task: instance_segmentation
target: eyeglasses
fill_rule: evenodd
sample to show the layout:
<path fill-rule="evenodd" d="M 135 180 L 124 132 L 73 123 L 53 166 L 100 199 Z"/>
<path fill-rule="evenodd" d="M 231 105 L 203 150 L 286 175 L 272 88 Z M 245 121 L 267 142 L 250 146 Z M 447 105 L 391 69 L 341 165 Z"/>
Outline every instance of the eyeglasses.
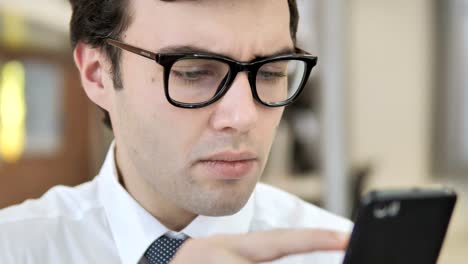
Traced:
<path fill-rule="evenodd" d="M 280 107 L 288 105 L 295 101 L 303 90 L 313 68 L 317 62 L 317 58 L 297 48 L 295 54 L 288 54 L 259 59 L 249 62 L 240 62 L 224 56 L 202 53 L 155 53 L 135 47 L 113 39 L 106 39 L 106 42 L 110 45 L 153 60 L 164 68 L 164 78 L 165 96 L 172 105 L 184 108 L 198 108 L 210 105 L 224 96 L 231 86 L 239 72 L 247 72 L 253 98 L 262 105 L 269 107 Z"/>

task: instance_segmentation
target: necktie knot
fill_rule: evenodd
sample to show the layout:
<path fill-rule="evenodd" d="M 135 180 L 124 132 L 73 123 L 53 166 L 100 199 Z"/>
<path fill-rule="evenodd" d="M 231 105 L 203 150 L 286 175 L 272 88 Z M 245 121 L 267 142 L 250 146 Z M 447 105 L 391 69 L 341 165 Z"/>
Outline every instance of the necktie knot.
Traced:
<path fill-rule="evenodd" d="M 171 237 L 164 235 L 157 239 L 146 251 L 145 256 L 150 264 L 165 264 L 169 263 L 172 258 L 173 258 L 177 251 L 180 247 L 187 239 L 187 238 L 180 239 Z"/>

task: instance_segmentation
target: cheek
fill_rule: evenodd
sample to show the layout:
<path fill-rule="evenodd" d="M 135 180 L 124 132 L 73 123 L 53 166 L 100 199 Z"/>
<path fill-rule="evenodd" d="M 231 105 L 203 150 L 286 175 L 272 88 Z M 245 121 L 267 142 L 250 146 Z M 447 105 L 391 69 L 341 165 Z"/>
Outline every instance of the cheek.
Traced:
<path fill-rule="evenodd" d="M 137 102 L 135 101 L 130 104 L 129 102 L 123 103 L 120 112 L 120 138 L 125 141 L 132 159 L 144 175 L 182 175 L 187 167 L 189 159 L 188 158 L 193 146 L 196 145 L 199 139 L 200 124 L 202 123 L 198 115 L 194 115 L 174 107 L 168 103 L 158 105 L 145 102 Z"/>
<path fill-rule="evenodd" d="M 160 114 L 167 110 L 162 108 L 168 107 L 164 93 L 163 72 L 162 68 L 150 60 L 137 56 L 127 55 L 121 59 L 124 61 L 121 72 L 126 73 L 122 76 L 124 89 L 117 93 L 117 104 L 120 109 L 123 116 L 128 116 L 127 121 L 130 122 L 141 123 L 137 126 L 142 132 L 149 133 L 148 129 L 151 129 L 159 123 L 165 121 Z M 159 125 L 164 126 L 165 124 Z"/>
<path fill-rule="evenodd" d="M 170 118 L 167 113 L 170 106 L 165 99 L 162 75 L 162 71 L 158 71 L 158 66 L 149 60 L 142 60 L 133 56 L 127 56 L 122 58 L 125 63 L 123 63 L 121 72 L 125 73 L 122 77 L 124 89 L 116 91 L 114 103 L 114 119 L 117 123 L 114 128 L 116 137 L 120 135 L 121 138 L 126 141 L 130 148 L 134 148 L 134 152 L 140 152 L 145 155 L 154 155 L 155 147 L 170 139 L 165 132 L 171 125 Z"/>
<path fill-rule="evenodd" d="M 190 146 L 196 143 L 196 140 L 199 138 L 207 119 L 205 111 L 201 110 L 184 109 L 173 106 L 167 100 L 164 92 L 163 71 L 161 67 L 148 60 L 142 60 L 128 56 L 125 64 L 125 68 L 121 71 L 126 73 L 123 77 L 124 89 L 116 94 L 118 101 L 116 103 L 120 109 L 121 128 L 127 130 L 126 137 L 134 137 L 133 141 L 138 143 L 140 148 L 146 148 L 148 152 L 148 154 L 155 152 L 154 155 L 175 155 L 174 159 L 181 159 L 185 157 L 190 150 Z M 154 148 L 149 151 L 147 148 Z M 156 69 L 153 71 L 148 69 Z"/>
<path fill-rule="evenodd" d="M 257 126 L 256 125 L 255 139 L 261 146 L 266 157 L 269 152 L 278 127 L 283 113 L 283 108 L 268 108 L 262 109 L 259 113 L 259 122 Z"/>
<path fill-rule="evenodd" d="M 169 167 L 176 169 L 185 167 L 187 160 L 190 156 L 192 149 L 199 142 L 204 130 L 206 130 L 207 119 L 205 112 L 192 109 L 186 109 L 178 108 L 172 105 L 163 97 L 161 102 L 160 98 L 154 98 L 157 103 L 147 102 L 140 102 L 133 106 L 134 111 L 138 112 L 136 118 L 132 121 L 134 126 L 138 128 L 135 132 L 135 136 L 139 138 L 141 148 L 146 149 L 145 153 L 154 157 L 155 156 Z M 143 100 L 147 100 L 152 96 L 146 96 Z"/>
<path fill-rule="evenodd" d="M 121 60 L 121 71 L 124 89 L 130 89 L 129 96 L 133 96 L 137 100 L 146 101 L 161 102 L 164 98 L 163 67 L 151 60 L 128 52 L 123 52 Z"/>
<path fill-rule="evenodd" d="M 206 115 L 202 113 L 198 113 L 198 111 L 193 109 L 187 109 L 177 108 L 167 103 L 163 109 L 159 109 L 155 115 L 157 122 L 161 129 L 157 132 L 161 137 L 168 141 L 162 142 L 164 146 L 171 149 L 180 159 L 185 159 L 189 157 L 193 147 L 194 147 L 201 138 L 204 130 L 206 130 L 207 119 Z"/>
<path fill-rule="evenodd" d="M 268 135 L 274 135 L 279 124 L 281 120 L 284 109 L 283 107 L 279 108 L 266 108 L 264 107 L 260 110 L 259 115 L 259 120 L 261 120 L 260 125 L 259 123 L 260 130 L 261 130 Z"/>

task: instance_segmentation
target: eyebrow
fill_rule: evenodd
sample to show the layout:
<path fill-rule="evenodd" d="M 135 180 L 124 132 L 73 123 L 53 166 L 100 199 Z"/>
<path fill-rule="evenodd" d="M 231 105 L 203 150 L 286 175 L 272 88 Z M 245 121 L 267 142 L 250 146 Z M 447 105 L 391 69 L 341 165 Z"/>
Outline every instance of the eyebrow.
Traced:
<path fill-rule="evenodd" d="M 229 55 L 214 52 L 209 50 L 205 48 L 195 46 L 187 45 L 176 45 L 174 46 L 169 46 L 159 49 L 158 53 L 201 53 L 205 54 L 221 56 L 231 58 L 232 60 L 232 57 L 228 56 Z M 292 54 L 296 53 L 296 48 L 288 47 L 284 47 L 272 53 L 266 54 L 256 54 L 253 56 L 253 60 L 263 59 L 269 57 L 279 56 L 283 55 Z"/>

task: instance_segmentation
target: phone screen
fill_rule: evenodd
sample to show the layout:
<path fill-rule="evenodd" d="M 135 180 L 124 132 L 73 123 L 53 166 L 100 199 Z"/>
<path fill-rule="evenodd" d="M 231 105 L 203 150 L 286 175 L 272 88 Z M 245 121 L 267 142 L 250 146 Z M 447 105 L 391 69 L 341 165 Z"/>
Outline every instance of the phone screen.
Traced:
<path fill-rule="evenodd" d="M 409 263 L 413 264 L 422 263 L 436 263 L 452 213 L 456 198 L 455 192 L 445 190 L 424 192 L 420 190 L 416 191 L 385 192 L 384 193 L 374 192 L 364 198 L 358 213 L 348 249 L 343 263 L 349 264 L 386 263 L 398 264 Z"/>

